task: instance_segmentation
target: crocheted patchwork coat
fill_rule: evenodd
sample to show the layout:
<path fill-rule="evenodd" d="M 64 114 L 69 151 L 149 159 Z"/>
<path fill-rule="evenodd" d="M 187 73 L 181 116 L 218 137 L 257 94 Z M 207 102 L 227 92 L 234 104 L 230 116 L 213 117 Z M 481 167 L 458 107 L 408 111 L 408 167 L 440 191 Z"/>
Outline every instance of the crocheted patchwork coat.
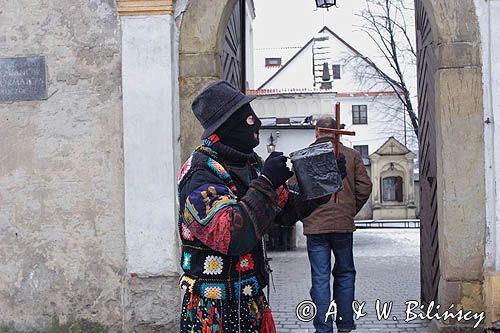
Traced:
<path fill-rule="evenodd" d="M 256 158 L 255 163 L 250 163 L 239 169 L 228 167 L 226 162 L 213 150 L 206 146 L 200 146 L 192 154 L 182 168 L 179 178 L 179 232 L 182 244 L 181 266 L 184 272 L 179 283 L 184 290 L 192 294 L 214 299 L 233 300 L 240 298 L 252 298 L 260 294 L 267 284 L 268 278 L 262 240 L 263 236 L 273 223 L 289 225 L 310 214 L 316 207 L 314 203 L 302 201 L 299 196 L 289 193 L 282 187 L 275 191 L 271 185 L 265 178 L 258 175 L 262 166 L 261 158 Z"/>

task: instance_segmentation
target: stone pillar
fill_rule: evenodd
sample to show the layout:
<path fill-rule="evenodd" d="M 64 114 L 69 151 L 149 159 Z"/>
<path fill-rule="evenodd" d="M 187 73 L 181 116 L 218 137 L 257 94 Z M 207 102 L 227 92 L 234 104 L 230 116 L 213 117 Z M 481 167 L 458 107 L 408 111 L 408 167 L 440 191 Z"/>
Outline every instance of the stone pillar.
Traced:
<path fill-rule="evenodd" d="M 121 16 L 122 32 L 122 67 L 125 188 L 125 217 L 127 260 L 127 297 L 125 313 L 125 321 L 130 329 L 139 327 L 169 329 L 176 327 L 179 314 L 180 293 L 177 282 L 179 276 L 176 197 L 176 177 L 179 166 L 179 146 L 177 141 L 178 125 L 176 101 L 177 81 L 177 62 L 174 32 L 173 1 L 117 0 L 118 11 Z"/>
<path fill-rule="evenodd" d="M 431 16 L 437 66 L 435 77 L 437 182 L 440 276 L 438 292 L 438 302 L 443 310 L 453 303 L 457 308 L 478 312 L 484 311 L 483 287 L 486 227 L 485 205 L 484 136 L 484 123 L 480 37 L 479 28 L 473 0 L 422 0 L 426 10 Z M 468 331 L 474 323 L 470 322 L 435 322 L 437 331 L 443 332 Z"/>
<path fill-rule="evenodd" d="M 380 195 L 380 181 L 379 177 L 380 173 L 380 156 L 377 154 L 370 155 L 371 171 L 372 184 L 373 184 L 371 197 L 372 203 L 372 208 L 374 211 L 375 216 L 375 211 L 381 208 L 382 199 Z"/>
<path fill-rule="evenodd" d="M 415 154 L 413 153 L 409 153 L 405 155 L 406 168 L 407 172 L 407 173 L 405 182 L 407 187 L 406 192 L 406 202 L 408 209 L 412 209 L 416 208 L 415 204 L 415 200 L 414 169 L 414 162 Z"/>
<path fill-rule="evenodd" d="M 500 1 L 496 0 L 483 1 L 475 0 L 476 9 L 481 35 L 481 45 L 483 69 L 483 88 L 485 141 L 486 203 L 486 217 L 487 225 L 485 269 L 483 290 L 486 312 L 486 326 L 500 329 L 500 207 L 498 190 L 500 185 L 500 145 L 498 145 L 500 137 L 500 64 L 497 60 L 500 56 L 500 49 L 494 45 L 500 37 L 500 22 L 494 17 L 500 10 Z"/>

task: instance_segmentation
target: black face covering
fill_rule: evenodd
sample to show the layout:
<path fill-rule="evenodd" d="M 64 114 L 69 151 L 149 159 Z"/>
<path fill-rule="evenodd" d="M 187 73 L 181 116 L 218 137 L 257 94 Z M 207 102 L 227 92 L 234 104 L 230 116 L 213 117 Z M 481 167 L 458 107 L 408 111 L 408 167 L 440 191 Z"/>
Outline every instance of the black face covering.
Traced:
<path fill-rule="evenodd" d="M 253 110 L 250 104 L 246 104 L 233 114 L 216 132 L 220 138 L 220 141 L 224 144 L 244 153 L 248 154 L 252 152 L 255 147 L 259 145 L 259 139 L 258 134 L 261 126 L 261 122 Z"/>

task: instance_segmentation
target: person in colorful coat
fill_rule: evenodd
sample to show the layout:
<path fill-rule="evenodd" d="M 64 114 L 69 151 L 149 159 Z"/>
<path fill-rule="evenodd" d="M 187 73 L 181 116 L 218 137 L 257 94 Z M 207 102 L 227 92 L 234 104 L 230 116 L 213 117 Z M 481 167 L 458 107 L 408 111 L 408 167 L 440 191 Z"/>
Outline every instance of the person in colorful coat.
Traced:
<path fill-rule="evenodd" d="M 205 88 L 195 99 L 191 108 L 204 129 L 203 144 L 196 149 L 182 167 L 178 180 L 179 206 L 179 231 L 182 244 L 181 266 L 184 272 L 179 283 L 185 294 L 183 299 L 180 328 L 182 332 L 205 333 L 272 332 L 274 328 L 267 301 L 263 292 L 268 283 L 269 268 L 266 259 L 263 236 L 273 223 L 290 225 L 307 216 L 317 207 L 328 200 L 304 201 L 299 195 L 290 193 L 285 188 L 285 183 L 293 174 L 287 166 L 284 154 L 275 152 L 264 162 L 253 150 L 259 143 L 259 130 L 261 123 L 249 104 L 253 98 L 243 94 L 224 81 L 218 81 Z"/>

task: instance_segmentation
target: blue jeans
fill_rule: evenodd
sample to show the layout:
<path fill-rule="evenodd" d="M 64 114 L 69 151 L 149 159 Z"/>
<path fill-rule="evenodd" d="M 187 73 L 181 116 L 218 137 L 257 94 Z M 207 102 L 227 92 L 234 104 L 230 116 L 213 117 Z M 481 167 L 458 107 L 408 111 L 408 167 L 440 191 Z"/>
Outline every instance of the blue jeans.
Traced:
<path fill-rule="evenodd" d="M 355 270 L 353 256 L 353 233 L 328 233 L 330 234 L 307 235 L 307 245 L 308 255 L 311 267 L 311 274 L 312 286 L 310 290 L 310 295 L 317 308 L 317 314 L 314 320 L 314 327 L 318 333 L 332 333 L 333 329 L 332 314 L 325 323 L 325 315 L 328 311 L 332 298 L 337 306 L 336 327 L 343 330 L 355 329 L 353 317 L 352 303 L 354 300 Z M 333 277 L 333 295 L 331 295 L 330 288 L 330 270 Z M 331 268 L 331 252 L 332 250 L 335 258 L 333 270 Z"/>

